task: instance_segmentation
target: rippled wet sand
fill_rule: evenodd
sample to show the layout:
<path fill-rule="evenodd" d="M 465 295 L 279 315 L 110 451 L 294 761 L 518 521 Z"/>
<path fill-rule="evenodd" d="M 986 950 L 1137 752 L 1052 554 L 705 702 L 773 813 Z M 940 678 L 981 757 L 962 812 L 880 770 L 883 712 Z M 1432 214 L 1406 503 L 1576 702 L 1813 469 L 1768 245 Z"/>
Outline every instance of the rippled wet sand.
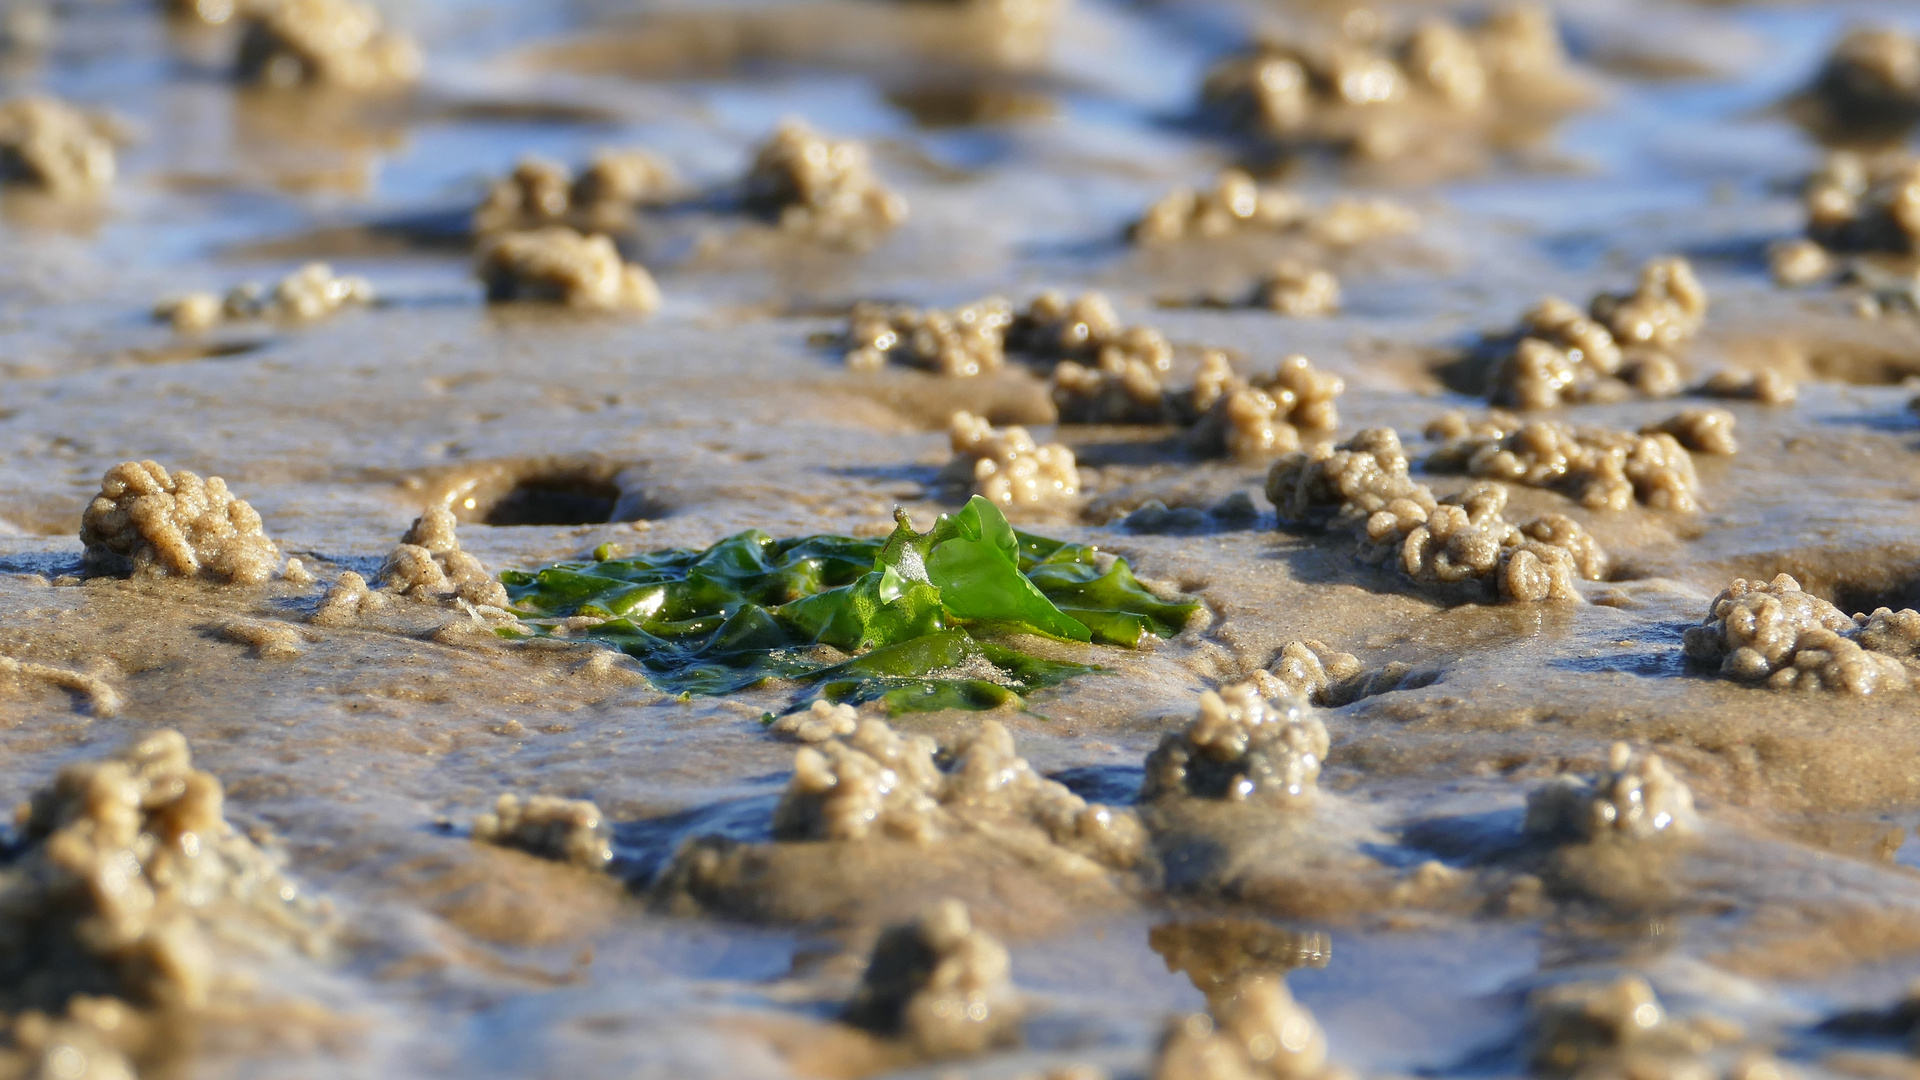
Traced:
<path fill-rule="evenodd" d="M 226 786 L 230 819 L 260 829 L 346 928 L 325 959 L 270 958 L 254 974 L 270 1003 L 212 1021 L 160 1074 L 557 1076 L 1018 1075 L 1073 1062 L 1144 1076 L 1164 1019 L 1203 1000 L 1148 944 L 1153 926 L 1227 912 L 1329 936 L 1330 955 L 1287 980 L 1327 1029 L 1333 1060 L 1368 1074 L 1517 1075 L 1527 988 L 1576 976 L 1644 973 L 1675 1013 L 1722 1015 L 1800 1070 L 1835 1070 L 1835 1049 L 1889 1049 L 1813 1029 L 1843 1008 L 1889 1006 L 1920 968 L 1920 775 L 1912 698 L 1776 693 L 1689 670 L 1679 640 L 1732 578 L 1788 573 L 1849 611 L 1920 603 L 1920 485 L 1910 381 L 1920 370 L 1913 314 L 1858 319 L 1846 289 L 1776 290 L 1763 249 L 1803 225 L 1794 185 L 1819 162 L 1819 145 L 1775 109 L 1854 17 L 1918 23 L 1903 5 L 1564 4 L 1566 32 L 1598 104 L 1441 176 L 1307 161 L 1291 177 L 1308 195 L 1385 194 L 1421 213 L 1418 233 L 1317 255 L 1342 276 L 1345 310 L 1325 320 L 1165 303 L 1242 285 L 1295 242 L 1243 238 L 1164 251 L 1127 247 L 1124 226 L 1172 184 L 1206 182 L 1235 148 L 1185 122 L 1207 61 L 1242 44 L 1259 5 L 1075 2 L 1040 55 L 979 32 L 947 4 L 743 4 L 656 13 L 439 0 L 392 11 L 430 58 L 417 95 L 379 99 L 243 95 L 220 78 L 228 32 L 180 29 L 135 3 L 60 8 L 46 53 L 8 57 L 0 79 L 112 109 L 135 129 L 111 200 L 91 211 L 9 196 L 0 252 L 0 654 L 100 674 L 124 699 L 112 717 L 70 692 L 22 680 L 0 696 L 0 794 L 23 800 L 61 769 L 171 726 Z M 1514 511 L 1570 513 L 1611 551 L 1614 580 L 1584 584 L 1588 605 L 1441 606 L 1393 573 L 1357 563 L 1343 537 L 1276 529 L 1261 466 L 1194 460 L 1165 428 L 1044 427 L 1080 458 L 1085 498 L 1030 527 L 1128 556 L 1142 577 L 1204 598 L 1210 621 L 1138 655 L 1060 647 L 1109 666 L 1000 715 L 1033 765 L 1107 801 L 1131 799 L 1147 752 L 1192 716 L 1198 694 L 1266 668 L 1287 641 L 1319 638 L 1375 668 L 1401 660 L 1432 678 L 1320 714 L 1333 735 L 1318 808 L 1282 827 L 1195 816 L 1142 887 L 1071 890 L 928 853 L 874 856 L 853 878 L 804 867 L 782 889 L 842 917 L 784 924 L 678 911 L 647 887 L 679 840 L 707 832 L 760 841 L 794 758 L 759 722 L 786 689 L 677 701 L 576 643 L 538 648 L 440 643 L 442 612 L 421 606 L 360 627 L 307 626 L 321 586 L 53 580 L 79 569 L 78 519 L 107 467 L 142 457 L 225 478 L 311 571 L 371 573 L 428 500 L 453 498 L 463 546 L 498 571 L 576 557 L 598 545 L 700 547 L 747 527 L 782 535 L 874 529 L 902 504 L 923 522 L 958 503 L 939 483 L 952 410 L 1045 425 L 1046 383 L 1018 365 L 978 381 L 846 370 L 827 340 L 857 299 L 952 305 L 986 294 L 1098 288 L 1176 343 L 1176 382 L 1213 346 L 1255 371 L 1297 351 L 1347 380 L 1340 432 L 1393 425 L 1411 445 L 1434 416 L 1480 404 L 1448 389 L 1447 362 L 1551 291 L 1581 302 L 1666 252 L 1691 256 L 1715 303 L 1683 361 L 1697 374 L 1731 363 L 1806 379 L 1793 407 L 1734 402 L 1741 453 L 1699 460 L 1702 512 L 1587 512 L 1554 492 L 1515 488 Z M 910 222 L 868 252 L 821 248 L 701 200 L 643 216 L 624 246 L 659 279 L 664 306 L 647 321 L 483 306 L 464 225 L 486 182 L 528 152 L 579 163 L 598 146 L 646 146 L 700 190 L 724 190 L 785 115 L 871 142 L 878 172 L 912 203 Z M 903 1065 L 833 1025 L 881 922 L 908 916 L 958 881 L 1030 996 L 1025 1049 L 935 1065 Z M 1519 834 L 1526 792 L 1564 769 L 1595 770 L 1616 739 L 1656 748 L 1693 789 L 1705 824 L 1693 843 L 1655 856 L 1537 848 Z M 196 339 L 147 320 L 162 295 L 279 276 L 312 257 L 373 280 L 382 302 L 311 326 L 233 325 Z M 590 798 L 615 822 L 615 872 L 599 874 L 469 842 L 466 828 L 502 791 Z M 595 476 L 615 522 L 566 526 L 486 523 L 518 484 Z M 1198 508 L 1254 493 L 1261 519 L 1149 534 L 1119 522 L 1148 499 Z M 1671 415 L 1682 401 L 1574 406 L 1568 419 L 1630 430 Z M 298 625 L 297 656 L 271 659 L 226 633 L 236 619 Z M 950 742 L 980 718 L 930 713 L 895 722 Z M 1455 872 L 1444 887 L 1404 886 L 1432 859 Z M 1537 905 L 1505 899 L 1522 873 L 1546 883 Z"/>

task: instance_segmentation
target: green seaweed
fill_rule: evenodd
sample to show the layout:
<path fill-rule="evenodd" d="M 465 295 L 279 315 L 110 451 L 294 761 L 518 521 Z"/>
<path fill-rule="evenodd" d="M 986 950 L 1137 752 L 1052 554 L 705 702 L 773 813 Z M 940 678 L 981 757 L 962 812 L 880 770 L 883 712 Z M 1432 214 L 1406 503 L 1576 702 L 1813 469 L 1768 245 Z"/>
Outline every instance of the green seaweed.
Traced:
<path fill-rule="evenodd" d="M 916 532 L 904 511 L 896 511 L 896 528 L 885 540 L 819 535 L 779 540 L 757 530 L 735 534 L 704 550 L 674 549 L 627 556 L 605 545 L 590 560 L 501 574 L 517 614 L 534 633 L 551 633 L 557 620 L 579 615 L 606 619 L 584 633 L 634 657 L 658 689 L 684 695 L 726 694 L 780 678 L 806 687 L 803 700 L 880 701 L 892 712 L 994 708 L 1098 667 L 1041 659 L 1016 647 L 1018 634 L 1136 648 L 1147 635 L 1173 636 L 1199 607 L 1191 600 L 1164 601 L 1139 584 L 1124 560 L 1105 561 L 1089 546 L 1018 533 L 993 504 L 976 496 L 959 512 L 941 517 L 928 532 Z"/>

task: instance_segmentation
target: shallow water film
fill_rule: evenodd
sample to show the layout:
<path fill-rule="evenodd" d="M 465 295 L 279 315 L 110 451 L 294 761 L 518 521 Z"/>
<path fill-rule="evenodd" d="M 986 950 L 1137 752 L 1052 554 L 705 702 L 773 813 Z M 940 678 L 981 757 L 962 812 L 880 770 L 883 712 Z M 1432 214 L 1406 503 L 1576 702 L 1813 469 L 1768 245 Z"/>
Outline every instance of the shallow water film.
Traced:
<path fill-rule="evenodd" d="M 1920 8 L 1900 0 L 374 0 L 0 0 L 0 801 L 18 808 L 0 824 L 0 1078 L 982 1078 L 1221 1080 L 1519 1076 L 1699 1080 L 1920 1076 L 1920 216 Z"/>

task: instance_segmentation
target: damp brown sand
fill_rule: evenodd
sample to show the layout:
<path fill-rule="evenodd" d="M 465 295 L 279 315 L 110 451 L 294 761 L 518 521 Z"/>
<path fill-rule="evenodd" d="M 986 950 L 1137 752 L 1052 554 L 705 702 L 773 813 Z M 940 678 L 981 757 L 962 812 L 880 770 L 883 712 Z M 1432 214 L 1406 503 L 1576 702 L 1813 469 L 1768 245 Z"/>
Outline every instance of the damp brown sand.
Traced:
<path fill-rule="evenodd" d="M 1158 299 L 1225 287 L 1287 250 L 1246 240 L 1141 258 L 1119 246 L 1119 229 L 1170 184 L 1202 182 L 1220 163 L 1188 146 L 1163 163 L 1105 160 L 1068 134 L 1020 137 L 1009 163 L 941 178 L 884 150 L 876 167 L 913 202 L 914 217 L 870 256 L 819 253 L 718 213 L 698 226 L 740 243 L 653 262 L 666 303 L 646 324 L 536 311 L 484 312 L 461 255 L 355 259 L 393 305 L 251 339 L 248 351 L 137 363 L 130 350 L 173 347 L 140 319 L 166 279 L 230 280 L 229 258 L 116 268 L 104 255 L 144 228 L 143 209 L 100 239 L 10 233 L 0 245 L 24 255 L 0 280 L 11 311 L 0 473 L 0 655 L 98 676 L 121 698 L 113 717 L 67 687 L 26 679 L 0 682 L 0 793 L 21 800 L 58 770 L 170 726 L 226 788 L 230 818 L 272 833 L 294 875 L 346 915 L 347 945 L 326 965 L 270 961 L 257 977 L 317 1007 L 280 1034 L 209 1039 L 185 1074 L 272 1060 L 301 1075 L 351 1075 L 373 1061 L 395 1075 L 841 1075 L 898 1064 L 823 1020 L 853 992 L 879 924 L 920 907 L 913 875 L 946 855 L 869 853 L 852 879 L 799 871 L 780 885 L 839 918 L 806 924 L 660 912 L 634 866 L 604 875 L 469 841 L 465 830 L 505 792 L 592 800 L 612 822 L 623 859 L 656 866 L 682 836 L 730 830 L 761 839 L 795 754 L 759 724 L 789 688 L 680 702 L 595 659 L 592 644 L 537 650 L 444 630 L 458 613 L 406 600 L 361 626 L 308 625 L 324 584 L 348 569 L 370 576 L 428 498 L 454 496 L 462 547 L 495 569 L 536 566 L 611 542 L 632 549 L 703 545 L 747 527 L 782 535 L 873 528 L 902 504 L 923 524 L 945 508 L 946 415 L 960 407 L 1074 449 L 1084 493 L 1028 526 L 1128 556 L 1141 576 L 1203 597 L 1212 622 L 1139 655 L 1055 647 L 1109 667 L 998 715 L 1033 766 L 1132 796 L 1146 753 L 1192 718 L 1198 695 L 1266 668 L 1287 642 L 1317 638 L 1375 668 L 1402 661 L 1436 678 L 1318 713 L 1333 737 L 1315 808 L 1293 818 L 1197 808 L 1170 849 L 1234 841 L 1235 866 L 1087 894 L 1035 889 L 1013 868 L 966 896 L 977 922 L 1008 942 L 1016 985 L 1045 999 L 1025 1051 L 976 1062 L 980 1076 L 1078 1060 L 1139 1076 L 1163 1019 L 1201 1001 L 1147 946 L 1153 925 L 1216 907 L 1332 934 L 1331 963 L 1289 980 L 1327 1028 L 1334 1058 L 1368 1069 L 1448 1069 L 1519 1022 L 1509 990 L 1580 964 L 1629 968 L 1765 1031 L 1793 987 L 1818 986 L 1817 1001 L 1886 1004 L 1920 952 L 1920 912 L 1900 844 L 1920 815 L 1911 697 L 1856 699 L 1746 687 L 1685 666 L 1679 638 L 1732 578 L 1790 573 L 1849 611 L 1920 603 L 1920 494 L 1909 390 L 1911 320 L 1859 321 L 1838 292 L 1783 300 L 1758 261 L 1702 260 L 1715 309 L 1682 361 L 1695 379 L 1732 362 L 1807 380 L 1794 407 L 1735 402 L 1740 455 L 1698 459 L 1700 511 L 1590 511 L 1551 491 L 1514 489 L 1511 518 L 1561 511 L 1582 522 L 1613 556 L 1616 580 L 1582 584 L 1586 605 L 1444 605 L 1394 573 L 1358 564 L 1343 537 L 1274 529 L 1272 516 L 1147 534 L 1111 522 L 1147 500 L 1201 509 L 1263 486 L 1265 468 L 1195 460 L 1170 429 L 1051 425 L 1044 378 L 1019 368 L 958 382 L 911 371 L 851 374 L 819 340 L 862 298 L 948 304 L 998 290 L 1022 304 L 1043 287 L 1100 288 L 1177 344 L 1175 384 L 1190 377 L 1199 346 L 1231 348 L 1244 375 L 1298 352 L 1347 381 L 1340 432 L 1393 425 L 1414 449 L 1427 420 L 1472 403 L 1433 372 L 1473 332 L 1508 325 L 1542 296 L 1617 287 L 1644 258 L 1777 219 L 1792 233 L 1792 200 L 1749 190 L 1730 208 L 1638 218 L 1602 240 L 1620 251 L 1599 267 L 1553 258 L 1554 225 L 1519 227 L 1414 191 L 1424 230 L 1342 258 L 1348 311 L 1309 326 L 1256 313 L 1159 307 Z M 233 587 L 173 581 L 50 583 L 79 567 L 78 519 L 107 467 L 143 457 L 224 480 L 322 583 Z M 1689 844 L 1623 872 L 1616 852 L 1528 847 L 1519 830 L 1526 793 L 1564 768 L 1600 769 L 1614 740 L 1654 747 L 1692 788 L 1706 825 Z M 1563 409 L 1568 420 L 1633 431 L 1696 401 L 1654 401 Z M 1105 194 L 1065 214 L 1088 246 L 1049 254 L 1020 238 L 1059 225 L 1064 188 L 1092 176 Z M 759 130 L 705 135 L 715 183 L 741 166 Z M 28 317 L 29 275 L 65 260 L 71 288 Z M 938 713 L 893 722 L 952 744 L 980 717 Z M 235 624 L 286 626 L 298 642 L 274 656 L 248 645 Z M 601 522 L 509 524 L 556 504 Z M 1545 882 L 1538 907 L 1507 901 L 1522 874 Z M 160 200 L 136 157 L 120 182 Z M 1813 163 L 1784 153 L 1767 164 L 1785 178 Z M 260 221 L 273 237 L 323 222 Z M 506 162 L 523 148 L 488 129 Z M 1444 496 L 1465 478 L 1426 476 Z"/>

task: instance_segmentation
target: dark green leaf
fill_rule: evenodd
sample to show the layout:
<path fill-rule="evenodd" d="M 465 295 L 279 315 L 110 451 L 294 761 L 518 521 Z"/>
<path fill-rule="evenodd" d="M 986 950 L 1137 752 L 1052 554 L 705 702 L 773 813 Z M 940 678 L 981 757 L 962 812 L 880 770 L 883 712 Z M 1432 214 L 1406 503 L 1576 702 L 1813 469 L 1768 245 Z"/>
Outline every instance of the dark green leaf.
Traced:
<path fill-rule="evenodd" d="M 1192 600 L 1170 601 L 1163 600 L 1141 585 L 1125 560 L 1117 560 L 1102 574 L 1094 563 L 1050 561 L 1034 567 L 1029 576 L 1036 587 L 1065 609 L 1132 613 L 1145 617 L 1149 628 L 1159 636 L 1170 637 L 1184 629 L 1200 605 Z"/>
<path fill-rule="evenodd" d="M 934 544 L 926 562 L 931 582 L 940 589 L 943 604 L 953 617 L 964 622 L 994 622 L 1057 638 L 1084 642 L 1091 640 L 1088 628 L 1061 612 L 1018 568 L 1018 550 L 1015 535 L 998 508 L 976 495 L 958 515 L 951 516 L 949 529 L 936 528 Z"/>
<path fill-rule="evenodd" d="M 853 676 L 876 677 L 923 677 L 939 672 L 966 668 L 974 659 L 985 660 L 981 647 L 966 631 L 957 629 L 928 634 L 877 649 L 814 673 L 812 679 L 831 680 Z"/>

